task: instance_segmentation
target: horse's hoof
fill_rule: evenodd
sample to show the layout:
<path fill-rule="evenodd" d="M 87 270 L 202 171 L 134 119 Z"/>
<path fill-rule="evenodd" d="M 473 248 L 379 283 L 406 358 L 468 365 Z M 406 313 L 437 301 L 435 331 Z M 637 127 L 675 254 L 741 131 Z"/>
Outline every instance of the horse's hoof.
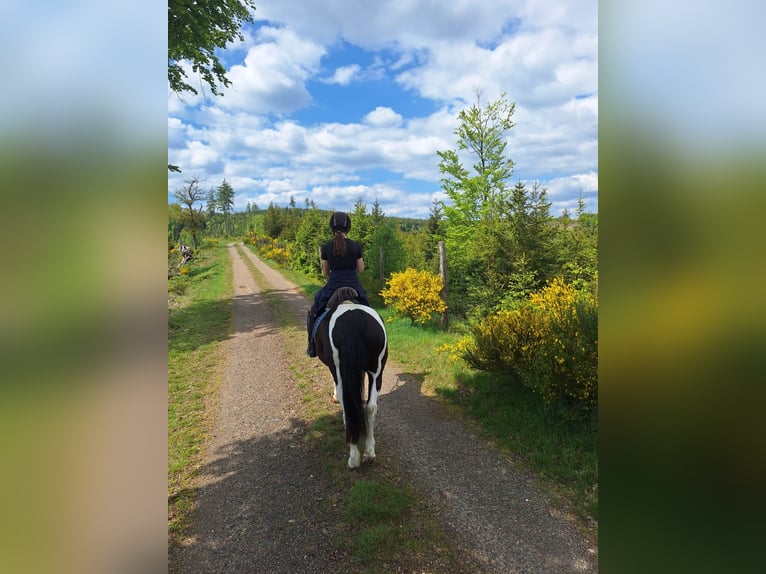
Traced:
<path fill-rule="evenodd" d="M 363 461 L 372 463 L 374 462 L 376 458 L 375 454 L 369 454 L 365 453 L 363 457 Z"/>
<path fill-rule="evenodd" d="M 332 403 L 337 404 L 339 404 L 339 401 L 338 401 L 336 396 L 334 394 L 331 398 Z"/>

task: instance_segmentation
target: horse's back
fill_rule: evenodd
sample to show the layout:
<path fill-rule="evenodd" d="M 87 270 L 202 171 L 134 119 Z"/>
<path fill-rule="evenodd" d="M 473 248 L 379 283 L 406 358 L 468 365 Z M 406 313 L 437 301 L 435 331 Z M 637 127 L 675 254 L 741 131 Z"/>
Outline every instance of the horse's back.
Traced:
<path fill-rule="evenodd" d="M 387 335 L 383 321 L 374 309 L 365 305 L 353 303 L 343 303 L 335 310 L 330 318 L 329 330 L 332 334 L 334 346 L 340 350 L 348 346 L 354 346 L 361 341 L 366 348 L 371 359 L 379 359 L 379 355 L 387 349 Z"/>

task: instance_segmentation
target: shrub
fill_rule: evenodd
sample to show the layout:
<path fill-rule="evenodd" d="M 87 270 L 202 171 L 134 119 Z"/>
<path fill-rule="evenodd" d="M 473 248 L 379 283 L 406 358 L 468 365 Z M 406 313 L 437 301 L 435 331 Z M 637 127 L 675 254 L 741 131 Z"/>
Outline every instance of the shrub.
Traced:
<path fill-rule="evenodd" d="M 546 403 L 574 405 L 589 410 L 596 408 L 598 396 L 597 362 L 598 315 L 596 300 L 590 295 L 577 290 L 559 279 L 555 279 L 541 291 L 530 295 L 529 300 L 517 310 L 501 312 L 488 317 L 473 327 L 473 343 L 464 346 L 463 357 L 474 368 L 491 371 L 511 372 L 517 380 L 542 396 Z"/>
<path fill-rule="evenodd" d="M 405 271 L 391 274 L 390 279 L 386 281 L 387 287 L 380 292 L 386 305 L 391 305 L 398 312 L 410 318 L 411 324 L 418 323 L 424 323 L 430 319 L 433 313 L 440 313 L 446 311 L 446 305 L 439 295 L 444 285 L 439 276 L 427 271 L 420 271 L 408 267 Z"/>

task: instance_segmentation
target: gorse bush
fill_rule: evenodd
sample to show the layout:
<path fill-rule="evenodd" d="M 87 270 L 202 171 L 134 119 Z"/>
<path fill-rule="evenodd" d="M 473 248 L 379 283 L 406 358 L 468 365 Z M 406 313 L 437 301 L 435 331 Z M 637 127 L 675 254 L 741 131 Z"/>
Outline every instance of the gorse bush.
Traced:
<path fill-rule="evenodd" d="M 528 301 L 516 310 L 502 312 L 489 316 L 472 328 L 473 342 L 461 341 L 462 356 L 472 367 L 490 371 L 511 372 L 518 381 L 540 394 L 546 403 L 573 406 L 589 411 L 596 408 L 598 396 L 597 363 L 598 315 L 596 299 L 589 294 L 578 290 L 560 279 L 554 279 L 547 287 L 529 297 Z"/>
<path fill-rule="evenodd" d="M 290 262 L 291 254 L 291 248 L 289 243 L 260 234 L 250 230 L 243 236 L 243 242 L 255 246 L 262 257 L 272 260 L 281 265 L 288 266 Z"/>
<path fill-rule="evenodd" d="M 424 323 L 429 320 L 434 313 L 440 313 L 446 311 L 446 305 L 439 295 L 444 285 L 439 276 L 427 271 L 421 271 L 408 267 L 405 271 L 391 274 L 390 279 L 386 281 L 387 287 L 380 292 L 386 305 L 390 305 L 399 313 L 410 318 L 411 324 L 418 323 Z"/>

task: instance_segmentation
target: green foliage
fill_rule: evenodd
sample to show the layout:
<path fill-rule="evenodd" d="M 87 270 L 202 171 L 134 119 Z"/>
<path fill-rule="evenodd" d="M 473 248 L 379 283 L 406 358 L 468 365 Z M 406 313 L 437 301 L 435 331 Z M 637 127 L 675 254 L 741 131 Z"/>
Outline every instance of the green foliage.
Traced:
<path fill-rule="evenodd" d="M 332 235 L 323 212 L 315 208 L 305 212 L 295 235 L 295 240 L 291 254 L 291 263 L 293 268 L 301 271 L 313 277 L 322 277 L 320 250 L 322 244 L 331 239 Z"/>
<path fill-rule="evenodd" d="M 226 76 L 226 70 L 216 54 L 216 49 L 225 49 L 227 45 L 237 39 L 244 40 L 240 30 L 243 23 L 254 21 L 250 9 L 255 10 L 254 0 L 196 0 L 192 2 L 185 0 L 168 0 L 168 79 L 171 90 L 178 93 L 187 91 L 197 94 L 197 90 L 187 82 L 187 76 L 181 65 L 182 60 L 190 63 L 193 72 L 198 73 L 214 95 L 218 95 L 218 83 L 228 87 L 231 83 Z"/>
<path fill-rule="evenodd" d="M 461 302 L 452 308 L 460 309 L 486 299 L 485 286 L 490 283 L 486 271 L 503 261 L 502 236 L 498 220 L 508 202 L 507 181 L 512 173 L 514 163 L 505 153 L 507 142 L 506 134 L 514 125 L 511 119 L 516 105 L 508 102 L 505 95 L 484 107 L 480 107 L 480 94 L 477 92 L 477 102 L 468 109 L 460 112 L 455 133 L 457 137 L 457 150 L 438 151 L 442 186 L 449 200 L 441 203 L 444 216 L 444 234 L 451 273 L 448 274 L 450 303 Z M 471 155 L 476 161 L 469 171 L 461 162 L 459 153 Z M 503 285 L 492 285 L 491 293 L 501 292 Z M 431 216 L 436 227 L 439 211 Z"/>
<path fill-rule="evenodd" d="M 277 238 L 280 236 L 285 225 L 284 218 L 281 210 L 274 203 L 270 203 L 263 217 L 263 228 L 265 233 L 272 238 Z"/>
<path fill-rule="evenodd" d="M 381 275 L 385 281 L 385 277 L 405 269 L 407 256 L 405 248 L 399 232 L 392 220 L 385 220 L 376 227 L 370 237 L 368 247 L 364 254 L 365 266 L 367 272 L 373 280 L 380 281 Z M 383 269 L 381 274 L 380 261 L 380 249 L 383 249 Z"/>
<path fill-rule="evenodd" d="M 349 524 L 354 526 L 355 535 L 353 547 L 356 559 L 363 565 L 375 562 L 379 564 L 389 555 L 405 548 L 412 533 L 412 526 L 402 527 L 411 522 L 412 508 L 415 504 L 416 500 L 411 490 L 377 481 L 359 480 L 351 487 L 344 512 L 344 517 Z"/>
<path fill-rule="evenodd" d="M 292 257 L 291 248 L 291 244 L 274 238 L 259 234 L 253 231 L 248 231 L 243 237 L 243 242 L 255 246 L 260 256 L 273 261 L 283 266 L 287 266 L 290 262 Z"/>
<path fill-rule="evenodd" d="M 362 246 L 363 253 L 367 253 L 368 248 L 373 230 L 370 219 L 370 216 L 367 212 L 367 208 L 362 197 L 359 197 L 355 203 L 353 212 L 350 215 L 352 223 L 352 230 L 354 239 Z"/>
<path fill-rule="evenodd" d="M 201 230 L 204 218 L 202 210 L 202 206 L 195 208 L 195 204 L 202 202 L 203 198 L 203 194 L 199 186 L 199 178 L 191 178 L 184 181 L 184 185 L 174 191 L 174 196 L 185 209 L 181 209 L 182 222 L 184 228 L 190 231 L 192 238 L 192 243 L 195 250 L 198 248 L 198 232 Z"/>
<path fill-rule="evenodd" d="M 224 228 L 227 235 L 232 235 L 231 214 L 234 203 L 234 190 L 230 184 L 224 179 L 222 183 L 217 187 L 216 203 L 223 214 L 225 227 Z"/>
<path fill-rule="evenodd" d="M 440 313 L 446 311 L 446 305 L 439 295 L 444 285 L 440 277 L 427 271 L 419 271 L 408 267 L 403 273 L 393 273 L 387 283 L 388 287 L 381 291 L 385 304 L 393 306 L 396 311 L 410 318 L 411 325 L 415 323 L 424 323 L 429 320 L 434 313 Z"/>
<path fill-rule="evenodd" d="M 168 282 L 169 307 L 168 312 L 168 522 L 170 544 L 180 545 L 185 537 L 196 492 L 192 486 L 201 462 L 201 448 L 208 436 L 210 420 L 204 406 L 214 399 L 212 392 L 225 349 L 222 344 L 229 334 L 231 315 L 231 277 L 226 249 L 202 249 L 195 260 L 190 263 L 189 275 L 176 277 Z"/>
<path fill-rule="evenodd" d="M 472 367 L 484 370 L 511 373 L 523 384 L 539 394 L 549 404 L 573 406 L 589 412 L 596 408 L 598 396 L 598 322 L 597 301 L 592 297 L 557 278 L 539 292 L 531 295 L 528 303 L 512 311 L 504 311 L 487 317 L 472 328 L 473 340 L 463 347 L 463 357 Z"/>

